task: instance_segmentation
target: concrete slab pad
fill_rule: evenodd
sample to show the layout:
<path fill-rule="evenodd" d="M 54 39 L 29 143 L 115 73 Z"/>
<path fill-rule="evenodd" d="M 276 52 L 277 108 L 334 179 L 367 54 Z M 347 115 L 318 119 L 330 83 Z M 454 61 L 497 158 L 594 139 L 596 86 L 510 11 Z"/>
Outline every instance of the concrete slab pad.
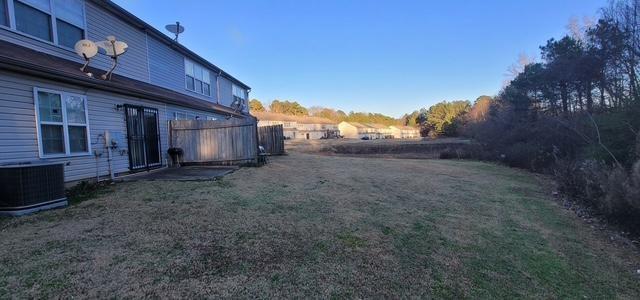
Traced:
<path fill-rule="evenodd" d="M 185 167 L 173 168 L 167 168 L 146 172 L 138 173 L 121 178 L 122 181 L 152 181 L 156 180 L 165 181 L 197 181 L 214 180 L 223 176 L 231 173 L 239 169 L 238 167 L 228 166 L 183 166 Z"/>

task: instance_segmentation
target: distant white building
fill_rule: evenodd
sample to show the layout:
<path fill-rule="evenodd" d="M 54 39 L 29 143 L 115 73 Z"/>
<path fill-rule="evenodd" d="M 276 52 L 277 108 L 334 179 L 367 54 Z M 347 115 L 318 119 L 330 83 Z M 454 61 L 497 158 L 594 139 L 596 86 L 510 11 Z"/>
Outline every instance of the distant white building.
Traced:
<path fill-rule="evenodd" d="M 369 123 L 347 122 L 340 122 L 338 126 L 340 133 L 344 138 L 359 139 L 367 138 L 368 139 L 387 139 L 391 138 L 404 139 L 420 138 L 420 132 L 418 128 L 397 125 L 389 126 L 379 124 Z"/>
<path fill-rule="evenodd" d="M 374 133 L 375 133 L 374 139 L 387 139 L 394 138 L 392 131 L 390 127 L 385 125 L 372 123 L 368 123 L 364 125 L 366 125 L 374 129 Z"/>
<path fill-rule="evenodd" d="M 258 120 L 258 127 L 277 125 L 283 125 L 284 135 L 286 139 L 316 139 L 335 138 L 339 136 L 338 126 L 335 122 L 328 119 L 315 117 L 303 116 L 294 116 L 268 112 L 251 112 Z"/>
<path fill-rule="evenodd" d="M 340 133 L 344 138 L 357 139 L 361 139 L 365 138 L 370 139 L 379 139 L 384 138 L 384 136 L 389 130 L 388 128 L 382 125 L 366 124 L 355 122 L 350 122 L 342 121 L 338 126 Z M 382 128 L 386 128 L 383 130 Z"/>
<path fill-rule="evenodd" d="M 419 128 L 407 126 L 393 125 L 394 126 L 389 126 L 389 127 L 394 138 L 399 139 L 411 139 L 420 138 L 420 132 Z"/>

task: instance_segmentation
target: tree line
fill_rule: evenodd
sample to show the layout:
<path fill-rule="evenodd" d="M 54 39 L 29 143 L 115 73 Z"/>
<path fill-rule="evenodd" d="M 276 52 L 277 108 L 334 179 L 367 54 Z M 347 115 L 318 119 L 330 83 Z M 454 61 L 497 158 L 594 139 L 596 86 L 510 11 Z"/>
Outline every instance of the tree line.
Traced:
<path fill-rule="evenodd" d="M 469 109 L 455 118 L 458 123 L 454 131 L 443 133 L 468 136 L 475 141 L 466 152 L 455 154 L 460 157 L 499 161 L 512 166 L 554 175 L 561 193 L 571 201 L 631 231 L 640 234 L 640 85 L 638 77 L 640 57 L 640 0 L 612 1 L 602 10 L 597 21 L 571 25 L 569 34 L 558 39 L 551 38 L 539 48 L 541 62 L 527 61 L 496 97 L 482 103 L 478 101 Z"/>
<path fill-rule="evenodd" d="M 276 113 L 298 116 L 309 116 L 325 118 L 334 121 L 338 123 L 344 121 L 350 122 L 371 123 L 389 125 L 398 125 L 402 123 L 402 121 L 386 115 L 378 113 L 356 112 L 352 111 L 346 114 L 344 111 L 330 108 L 316 106 L 308 108 L 305 108 L 296 101 L 289 101 L 273 100 L 268 106 L 268 111 Z M 253 99 L 249 101 L 250 112 L 262 112 L 267 111 L 267 107 L 264 106 L 260 100 Z"/>
<path fill-rule="evenodd" d="M 571 201 L 635 233 L 640 235 L 640 78 L 640 0 L 621 0 L 612 2 L 601 10 L 599 18 L 595 21 L 587 20 L 581 24 L 575 19 L 568 25 L 569 33 L 559 39 L 551 38 L 540 47 L 540 62 L 521 55 L 520 64 L 509 68 L 512 77 L 495 97 L 481 96 L 472 103 L 468 101 L 444 101 L 403 116 L 399 122 L 412 126 L 420 126 L 423 136 L 462 136 L 472 139 L 473 143 L 450 153 L 442 153 L 443 158 L 453 157 L 497 161 L 513 166 L 552 175 L 556 179 L 559 191 Z"/>

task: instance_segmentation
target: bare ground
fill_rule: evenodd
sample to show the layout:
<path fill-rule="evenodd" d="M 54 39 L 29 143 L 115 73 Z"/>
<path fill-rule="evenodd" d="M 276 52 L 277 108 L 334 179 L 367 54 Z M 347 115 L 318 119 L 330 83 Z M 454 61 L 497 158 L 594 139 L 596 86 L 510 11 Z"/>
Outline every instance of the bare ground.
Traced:
<path fill-rule="evenodd" d="M 273 160 L 263 168 L 244 168 L 217 182 L 126 182 L 110 187 L 95 198 L 67 208 L 20 218 L 0 220 L 0 298 L 105 297 L 348 297 L 545 298 L 640 298 L 640 257 L 630 249 L 617 247 L 607 238 L 550 200 L 545 181 L 525 172 L 480 162 L 342 157 L 294 153 Z"/>

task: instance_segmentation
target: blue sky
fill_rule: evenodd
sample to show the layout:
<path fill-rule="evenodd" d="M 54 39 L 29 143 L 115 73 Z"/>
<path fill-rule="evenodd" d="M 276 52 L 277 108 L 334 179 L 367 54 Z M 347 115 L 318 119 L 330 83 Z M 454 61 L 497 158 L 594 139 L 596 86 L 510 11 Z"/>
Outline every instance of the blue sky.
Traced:
<path fill-rule="evenodd" d="M 251 97 L 267 103 L 274 99 L 295 100 L 306 106 L 324 106 L 350 111 L 378 112 L 396 117 L 443 100 L 472 100 L 483 94 L 494 95 L 500 90 L 507 68 L 517 60 L 519 53 L 538 55 L 538 47 L 551 37 L 559 37 L 566 33 L 566 25 L 571 17 L 596 16 L 599 8 L 606 5 L 607 0 L 521 0 L 381 1 L 315 0 L 304 1 L 284 0 L 185 1 L 115 0 L 118 4 L 164 32 L 164 25 L 180 21 L 187 29 L 180 39 L 183 44 L 252 87 Z"/>

